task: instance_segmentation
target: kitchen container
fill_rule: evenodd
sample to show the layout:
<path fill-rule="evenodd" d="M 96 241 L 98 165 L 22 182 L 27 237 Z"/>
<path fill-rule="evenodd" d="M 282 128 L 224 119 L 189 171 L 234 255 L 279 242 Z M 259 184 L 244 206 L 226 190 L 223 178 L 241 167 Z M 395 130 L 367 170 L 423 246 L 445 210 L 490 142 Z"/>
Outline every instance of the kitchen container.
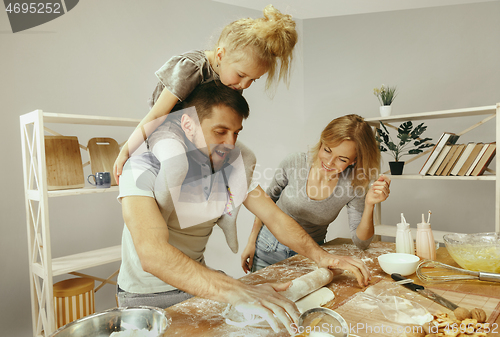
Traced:
<path fill-rule="evenodd" d="M 155 307 L 140 306 L 136 307 L 124 307 L 112 309 L 85 317 L 72 322 L 62 327 L 48 337 L 108 337 L 114 332 L 128 331 L 133 334 L 136 329 L 140 335 L 146 337 L 159 337 L 164 335 L 171 323 L 171 319 L 165 310 Z"/>
<path fill-rule="evenodd" d="M 397 273 L 406 276 L 415 273 L 417 267 L 420 260 L 419 257 L 412 254 L 398 253 L 389 253 L 378 256 L 378 260 L 379 264 L 384 272 L 388 274 Z"/>
<path fill-rule="evenodd" d="M 473 271 L 500 273 L 500 233 L 490 232 L 488 233 L 462 234 L 457 233 L 444 235 L 443 238 L 446 247 L 450 255 L 462 268 Z"/>
<path fill-rule="evenodd" d="M 423 259 L 434 260 L 436 259 L 436 246 L 430 223 L 422 221 L 422 223 L 417 223 L 416 246 L 416 252 L 419 257 Z"/>
<path fill-rule="evenodd" d="M 414 255 L 415 253 L 414 243 L 410 229 L 409 224 L 405 222 L 402 214 L 402 222 L 397 224 L 396 240 L 396 253 L 403 253 L 410 254 Z"/>
<path fill-rule="evenodd" d="M 94 280 L 90 278 L 75 278 L 57 282 L 53 287 L 54 305 L 55 309 L 56 329 L 75 320 L 94 313 L 95 312 L 94 293 Z"/>
<path fill-rule="evenodd" d="M 298 334 L 294 335 L 296 337 L 308 336 L 309 337 L 345 337 L 349 336 L 349 326 L 343 317 L 336 312 L 330 309 L 321 307 L 311 308 L 300 315 L 298 323 Z"/>

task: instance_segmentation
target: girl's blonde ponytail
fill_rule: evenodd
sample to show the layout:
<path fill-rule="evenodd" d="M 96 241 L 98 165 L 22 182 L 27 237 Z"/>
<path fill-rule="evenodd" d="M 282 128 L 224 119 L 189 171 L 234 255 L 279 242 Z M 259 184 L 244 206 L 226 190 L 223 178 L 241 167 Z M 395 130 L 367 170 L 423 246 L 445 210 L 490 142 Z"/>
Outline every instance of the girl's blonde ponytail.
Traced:
<path fill-rule="evenodd" d="M 251 56 L 260 61 L 268 70 L 268 75 L 266 85 L 266 89 L 270 88 L 276 79 L 282 80 L 288 85 L 289 81 L 293 56 L 293 50 L 298 39 L 298 35 L 295 28 L 296 24 L 290 15 L 284 14 L 269 4 L 263 11 L 264 17 L 256 19 L 241 19 L 233 22 L 224 28 L 219 39 L 217 47 L 222 46 L 228 50 L 228 54 L 235 58 L 235 61 L 248 55 L 248 50 L 242 52 L 245 47 L 252 47 Z"/>

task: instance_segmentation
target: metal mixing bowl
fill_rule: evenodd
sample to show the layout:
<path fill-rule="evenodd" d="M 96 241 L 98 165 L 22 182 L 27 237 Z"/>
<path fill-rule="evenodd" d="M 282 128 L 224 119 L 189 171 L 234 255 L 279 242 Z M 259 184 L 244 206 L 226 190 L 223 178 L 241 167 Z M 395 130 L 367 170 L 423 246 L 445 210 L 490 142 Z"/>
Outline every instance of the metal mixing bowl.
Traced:
<path fill-rule="evenodd" d="M 489 233 L 463 234 L 447 234 L 443 236 L 446 247 L 450 255 L 462 268 L 473 271 L 500 273 L 500 233 Z"/>
<path fill-rule="evenodd" d="M 148 336 L 155 337 L 163 336 L 171 323 L 171 318 L 163 309 L 145 306 L 140 306 L 136 307 L 130 307 L 116 308 L 84 317 L 67 324 L 50 335 L 50 337 L 109 337 L 111 333 L 133 329 L 139 330 L 144 329 L 148 330 Z"/>
<path fill-rule="evenodd" d="M 331 309 L 320 307 L 307 310 L 300 315 L 298 325 L 299 327 L 298 331 L 300 336 L 304 334 L 309 336 L 342 337 L 347 337 L 349 334 L 349 328 L 347 323 L 341 315 Z"/>

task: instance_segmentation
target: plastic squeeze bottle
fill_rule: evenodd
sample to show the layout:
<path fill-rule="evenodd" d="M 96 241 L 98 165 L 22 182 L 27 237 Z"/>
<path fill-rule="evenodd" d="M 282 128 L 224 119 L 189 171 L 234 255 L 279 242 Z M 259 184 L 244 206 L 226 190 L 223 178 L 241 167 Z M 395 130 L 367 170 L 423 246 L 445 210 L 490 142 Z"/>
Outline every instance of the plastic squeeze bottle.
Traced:
<path fill-rule="evenodd" d="M 401 223 L 397 223 L 396 242 L 396 252 L 398 253 L 415 254 L 414 242 L 411 234 L 410 227 L 409 229 L 410 224 L 406 222 L 403 213 L 401 213 Z"/>
<path fill-rule="evenodd" d="M 422 223 L 417 223 L 416 246 L 417 257 L 418 256 L 423 259 L 434 260 L 436 259 L 436 246 L 434 241 L 434 237 L 431 229 L 430 222 L 430 216 L 431 212 L 429 211 L 428 221 L 426 223 L 424 218 L 424 214 L 422 214 Z"/>

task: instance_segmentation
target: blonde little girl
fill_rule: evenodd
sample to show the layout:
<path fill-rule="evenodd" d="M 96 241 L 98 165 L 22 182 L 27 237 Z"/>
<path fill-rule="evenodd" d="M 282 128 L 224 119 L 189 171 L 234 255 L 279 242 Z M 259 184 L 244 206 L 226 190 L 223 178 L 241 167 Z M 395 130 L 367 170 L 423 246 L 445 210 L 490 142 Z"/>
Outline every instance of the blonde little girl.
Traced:
<path fill-rule="evenodd" d="M 247 18 L 238 20 L 231 23 L 224 28 L 214 49 L 210 51 L 195 50 L 171 58 L 155 73 L 159 80 L 150 100 L 150 111 L 139 124 L 127 142 L 122 148 L 115 162 L 113 170 L 117 183 L 124 164 L 129 157 L 165 119 L 175 105 L 182 101 L 200 84 L 216 80 L 233 89 L 241 91 L 249 87 L 252 83 L 263 75 L 267 73 L 266 90 L 277 80 L 282 80 L 288 85 L 293 49 L 297 41 L 297 33 L 295 29 L 295 23 L 290 15 L 283 14 L 270 4 L 263 11 L 264 17 L 256 19 Z"/>

